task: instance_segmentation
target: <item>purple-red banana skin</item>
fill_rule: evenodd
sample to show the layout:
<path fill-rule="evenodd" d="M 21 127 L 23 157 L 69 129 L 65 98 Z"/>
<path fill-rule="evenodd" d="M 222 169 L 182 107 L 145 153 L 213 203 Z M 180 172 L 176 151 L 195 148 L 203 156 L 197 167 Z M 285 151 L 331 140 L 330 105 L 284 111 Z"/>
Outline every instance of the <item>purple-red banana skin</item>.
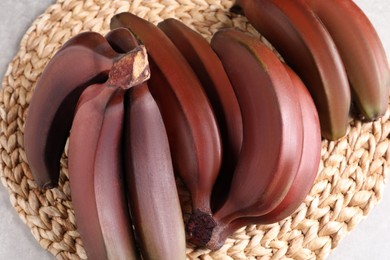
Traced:
<path fill-rule="evenodd" d="M 228 193 L 230 183 L 238 158 L 242 143 L 242 123 L 241 112 L 235 94 L 221 62 L 207 41 L 198 33 L 188 27 L 183 23 L 175 19 L 171 18 L 159 23 L 158 27 L 168 36 L 191 66 L 198 77 L 205 91 L 214 110 L 220 131 L 223 147 L 223 156 L 221 170 L 214 191 L 214 207 L 221 203 Z"/>
<path fill-rule="evenodd" d="M 303 148 L 298 170 L 292 185 L 286 196 L 283 200 L 274 210 L 267 214 L 258 218 L 258 220 L 252 223 L 273 223 L 281 220 L 292 214 L 296 210 L 306 197 L 312 187 L 317 174 L 321 157 L 321 132 L 319 119 L 317 110 L 308 90 L 295 72 L 290 68 L 286 66 L 286 69 L 293 83 L 296 92 L 298 93 L 299 101 L 301 107 L 303 126 Z"/>
<path fill-rule="evenodd" d="M 86 32 L 74 37 L 62 47 L 58 53 L 53 57 L 45 69 L 38 82 L 29 106 L 24 129 L 24 143 L 26 155 L 31 171 L 38 186 L 44 188 L 50 188 L 57 185 L 60 171 L 60 161 L 73 119 L 74 111 L 78 99 L 83 89 L 92 84 L 102 82 L 106 77 L 108 72 L 113 64 L 113 60 L 118 54 L 114 52 L 104 37 L 96 33 L 90 32 Z"/>
<path fill-rule="evenodd" d="M 209 237 L 195 237 L 194 243 L 204 245 L 211 249 L 216 249 L 222 246 L 223 242 L 219 236 L 227 225 L 236 219 L 246 216 L 256 216 L 268 213 L 277 207 L 284 198 L 291 186 L 297 172 L 303 144 L 303 126 L 301 110 L 298 97 L 288 74 L 277 56 L 258 39 L 233 29 L 225 29 L 216 33 L 211 40 L 211 45 L 223 64 L 234 89 L 241 109 L 243 124 L 243 143 L 239 159 L 234 174 L 230 191 L 227 199 L 222 206 L 213 216 L 215 226 Z"/>
<path fill-rule="evenodd" d="M 107 259 L 121 259 L 125 260 L 138 259 L 134 242 L 133 231 L 126 196 L 123 163 L 123 141 L 124 97 L 123 93 L 116 93 L 110 101 L 106 109 L 98 143 L 95 155 L 94 181 L 96 204 L 100 225 L 107 253 Z"/>
<path fill-rule="evenodd" d="M 315 105 L 308 91 L 301 80 L 290 68 L 286 66 L 286 69 L 290 76 L 294 86 L 298 94 L 302 112 L 304 132 L 302 158 L 301 156 L 298 172 L 286 196 L 280 204 L 273 210 L 267 214 L 255 217 L 242 217 L 228 224 L 220 234 L 220 239 L 221 243 L 224 241 L 238 229 L 246 225 L 261 224 L 269 224 L 277 222 L 291 215 L 300 205 L 304 201 L 312 186 L 318 171 L 319 163 L 321 156 L 321 133 L 318 115 Z"/>
<path fill-rule="evenodd" d="M 149 88 L 159 107 L 167 130 L 174 168 L 181 177 L 191 193 L 194 208 L 205 212 L 210 213 L 210 195 L 221 165 L 222 152 L 220 135 L 214 113 L 198 79 L 187 62 L 166 35 L 153 24 L 130 13 L 121 13 L 114 16 L 111 21 L 111 29 L 126 27 L 146 46 L 150 59 L 151 77 L 149 81 Z"/>
<path fill-rule="evenodd" d="M 321 124 L 322 134 L 323 137 L 331 140 L 337 139 L 345 135 L 347 127 L 351 102 L 351 95 L 348 81 L 344 66 L 339 53 L 331 37 L 317 16 L 310 9 L 305 0 L 239 0 L 236 4 L 242 8 L 243 12 L 253 26 L 274 45 L 276 49 L 283 57 L 288 65 L 293 68 L 304 82 L 311 94 L 318 110 Z"/>
<path fill-rule="evenodd" d="M 162 117 L 157 104 L 150 93 L 146 83 L 129 90 L 126 105 L 125 132 L 125 167 L 129 193 L 128 197 L 135 229 L 141 251 L 142 259 L 173 259 L 181 260 L 186 258 L 186 247 L 184 225 L 174 175 L 167 135 Z"/>
<path fill-rule="evenodd" d="M 106 83 L 89 86 L 82 94 L 78 102 L 69 138 L 68 165 L 68 170 L 72 200 L 78 230 L 89 259 L 135 259 L 136 255 L 129 212 L 127 206 L 126 194 L 123 189 L 122 176 L 122 138 L 124 110 L 123 101 L 125 90 L 141 83 L 148 79 L 150 74 L 147 64 L 146 51 L 141 45 L 115 62 L 110 71 Z"/>
<path fill-rule="evenodd" d="M 81 97 L 79 105 L 75 114 L 69 140 L 68 163 L 68 172 L 71 191 L 72 203 L 75 213 L 77 228 L 80 234 L 86 252 L 89 259 L 108 259 L 103 236 L 101 229 L 96 201 L 96 195 L 94 187 L 95 153 L 97 149 L 107 104 L 118 89 L 105 87 L 99 84 L 87 88 L 105 88 L 97 94 L 92 97 Z M 84 102 L 83 99 L 89 99 Z M 96 94 L 90 91 L 91 94 Z"/>
<path fill-rule="evenodd" d="M 383 115 L 387 111 L 390 86 L 390 68 L 385 51 L 379 37 L 370 21 L 359 7 L 352 0 L 306 0 L 312 9 L 321 20 L 333 39 L 338 49 L 343 62 L 345 66 L 350 83 L 353 96 L 353 100 L 357 106 L 362 117 L 367 120 L 373 120 Z"/>
<path fill-rule="evenodd" d="M 135 37 L 128 29 L 124 28 L 118 28 L 112 30 L 108 33 L 105 36 L 105 37 L 111 46 L 116 52 L 121 53 L 125 53 L 131 50 L 140 44 L 138 42 Z"/>
<path fill-rule="evenodd" d="M 300 205 L 304 200 L 312 187 L 317 174 L 321 157 L 321 133 L 318 115 L 315 105 L 307 89 L 301 80 L 292 69 L 286 66 L 286 69 L 290 76 L 296 91 L 297 91 L 302 112 L 304 131 L 302 156 L 300 160 L 299 168 L 292 185 L 286 196 L 280 204 L 272 211 L 264 215 L 256 217 L 248 217 L 239 219 L 230 224 L 232 232 L 243 226 L 251 224 L 269 224 L 277 222 L 291 215 Z"/>
<path fill-rule="evenodd" d="M 232 188 L 227 201 L 224 205 L 215 215 L 224 218 L 233 219 L 241 215 L 257 215 L 271 211 L 283 198 L 295 177 L 299 162 L 300 155 L 302 151 L 303 139 L 303 127 L 301 111 L 298 98 L 290 78 L 282 64 L 275 54 L 256 38 L 232 29 L 226 29 L 215 34 L 211 41 L 211 45 L 220 58 L 231 81 L 241 107 L 243 122 L 243 144 L 237 167 L 233 177 Z"/>

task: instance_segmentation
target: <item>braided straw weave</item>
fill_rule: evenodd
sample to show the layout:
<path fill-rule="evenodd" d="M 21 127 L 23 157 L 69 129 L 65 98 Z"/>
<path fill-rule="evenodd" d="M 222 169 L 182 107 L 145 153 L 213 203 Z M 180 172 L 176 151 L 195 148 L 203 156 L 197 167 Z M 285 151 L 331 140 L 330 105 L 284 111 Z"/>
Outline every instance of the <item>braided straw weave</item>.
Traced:
<path fill-rule="evenodd" d="M 136 0 L 132 2 L 121 0 L 108 1 L 100 0 L 59 0 L 35 21 L 22 39 L 20 50 L 10 65 L 4 79 L 0 97 L 0 140 L 1 182 L 8 189 L 11 202 L 25 224 L 29 226 L 33 235 L 43 248 L 49 251 L 59 259 L 86 259 L 86 254 L 76 228 L 67 175 L 66 150 L 62 162 L 62 169 L 59 188 L 43 191 L 37 188 L 29 169 L 23 147 L 24 121 L 36 82 L 47 63 L 64 42 L 82 31 L 96 31 L 104 34 L 108 32 L 110 19 L 116 13 L 129 11 L 154 23 L 170 17 L 176 17 L 199 32 L 208 39 L 219 28 L 233 26 L 258 35 L 252 27 L 247 24 L 245 18 L 233 15 L 226 10 L 234 3 L 230 0 Z M 187 252 L 188 259 L 324 259 L 339 244 L 340 240 L 362 220 L 381 199 L 386 175 L 389 170 L 390 160 L 389 137 L 390 129 L 389 110 L 383 118 L 373 123 L 363 123 L 356 121 L 351 121 L 347 136 L 336 142 L 322 141 L 322 158 L 317 178 L 308 197 L 293 215 L 278 223 L 270 225 L 248 226 L 237 231 L 220 250 L 213 252 L 188 245 Z M 189 198 L 185 191 L 179 191 L 184 204 Z M 188 213 L 189 207 L 184 205 L 184 211 Z"/>

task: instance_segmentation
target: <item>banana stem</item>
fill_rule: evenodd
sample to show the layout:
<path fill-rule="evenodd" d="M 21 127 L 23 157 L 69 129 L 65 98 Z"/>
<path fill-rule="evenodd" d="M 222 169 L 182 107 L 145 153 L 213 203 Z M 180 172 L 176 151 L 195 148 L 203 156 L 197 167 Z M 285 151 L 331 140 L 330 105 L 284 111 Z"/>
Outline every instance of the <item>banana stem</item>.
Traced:
<path fill-rule="evenodd" d="M 210 241 L 215 231 L 215 229 L 219 229 L 218 223 L 214 220 L 211 214 L 205 213 L 199 210 L 195 210 L 191 215 L 187 223 L 186 228 L 187 233 L 189 237 L 188 240 L 192 243 L 196 245 L 202 246 L 206 246 Z"/>
<path fill-rule="evenodd" d="M 150 78 L 150 72 L 147 53 L 146 48 L 142 45 L 135 48 L 131 51 L 123 55 L 114 63 L 112 68 L 109 74 L 109 78 L 107 82 L 108 86 L 111 87 L 126 89 L 142 84 Z"/>
<path fill-rule="evenodd" d="M 207 248 L 214 251 L 220 249 L 223 245 L 228 237 L 232 234 L 239 228 L 245 225 L 245 221 L 243 222 L 238 219 L 229 223 L 217 220 L 212 215 L 204 213 L 200 211 L 195 211 L 191 216 L 186 225 L 186 229 L 188 236 L 188 241 L 196 245 Z"/>

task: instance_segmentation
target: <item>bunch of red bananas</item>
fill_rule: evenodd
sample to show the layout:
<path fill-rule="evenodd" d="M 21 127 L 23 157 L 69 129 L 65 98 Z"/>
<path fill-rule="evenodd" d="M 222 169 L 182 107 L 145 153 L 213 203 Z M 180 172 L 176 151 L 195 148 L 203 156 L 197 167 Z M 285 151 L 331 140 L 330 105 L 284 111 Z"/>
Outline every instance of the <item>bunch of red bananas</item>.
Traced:
<path fill-rule="evenodd" d="M 389 66 L 381 43 L 374 29 L 362 11 L 351 0 L 239 0 L 232 10 L 242 12 L 259 32 L 269 40 L 284 59 L 286 64 L 258 38 L 231 28 L 219 30 L 208 42 L 199 34 L 177 20 L 167 19 L 156 26 L 130 13 L 116 14 L 111 21 L 111 30 L 105 37 L 93 32 L 82 33 L 69 40 L 54 56 L 41 76 L 30 103 L 24 131 L 25 153 L 35 180 L 41 188 L 51 188 L 57 184 L 60 172 L 60 160 L 69 135 L 68 170 L 72 200 L 78 229 L 89 259 L 136 259 L 141 255 L 143 259 L 185 259 L 186 241 L 215 250 L 222 246 L 227 237 L 242 226 L 277 222 L 292 214 L 305 199 L 317 174 L 321 153 L 321 137 L 334 140 L 345 135 L 350 115 L 373 121 L 387 110 L 390 84 Z M 175 180 L 176 176 L 185 184 L 192 198 L 192 212 L 185 229 Z"/>

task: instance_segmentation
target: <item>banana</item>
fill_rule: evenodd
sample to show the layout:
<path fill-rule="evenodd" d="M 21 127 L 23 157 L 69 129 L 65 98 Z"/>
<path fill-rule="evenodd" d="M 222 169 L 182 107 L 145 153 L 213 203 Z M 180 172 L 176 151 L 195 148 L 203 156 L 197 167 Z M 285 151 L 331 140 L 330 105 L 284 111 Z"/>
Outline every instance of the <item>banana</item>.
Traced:
<path fill-rule="evenodd" d="M 241 217 L 264 215 L 273 210 L 285 197 L 297 173 L 303 145 L 303 126 L 301 110 L 298 97 L 288 74 L 277 56 L 258 39 L 233 29 L 227 29 L 216 32 L 211 41 L 211 46 L 219 57 L 233 86 L 242 112 L 243 128 L 243 144 L 237 165 L 233 177 L 230 191 L 227 199 L 219 210 L 215 212 L 212 218 L 205 220 L 204 215 L 189 220 L 187 227 L 191 242 L 213 249 L 221 247 L 223 243 L 219 237 L 229 223 Z"/>
<path fill-rule="evenodd" d="M 89 259 L 136 259 L 136 253 L 130 218 L 127 206 L 126 196 L 123 185 L 121 163 L 121 138 L 123 122 L 123 93 L 110 88 L 103 90 L 101 85 L 95 85 L 88 88 L 94 88 L 99 94 L 92 93 L 83 97 L 90 100 L 81 103 L 76 115 L 71 137 L 69 160 L 69 174 L 73 207 L 75 211 L 77 226 Z M 101 110 L 97 114 L 100 118 L 101 128 L 96 131 L 90 131 L 95 128 L 93 124 L 89 125 L 85 122 L 91 122 L 96 115 L 96 106 L 101 106 L 105 117 L 101 119 Z M 76 168 L 74 155 L 79 157 L 79 153 L 83 153 L 84 164 L 82 169 Z M 87 137 L 80 135 L 80 128 L 85 128 L 84 133 L 92 138 L 81 141 Z M 90 144 L 92 140 L 97 140 L 94 145 L 84 150 L 82 146 Z M 96 152 L 88 149 L 95 147 Z M 86 163 L 92 159 L 93 163 Z M 103 101 L 102 97 L 109 99 Z"/>
<path fill-rule="evenodd" d="M 235 5 L 233 9 L 240 7 L 245 15 L 253 26 L 274 45 L 289 66 L 291 66 L 304 81 L 310 92 L 316 105 L 320 118 L 322 134 L 323 137 L 331 140 L 335 140 L 345 135 L 348 122 L 349 112 L 351 104 L 351 95 L 348 80 L 342 60 L 333 40 L 319 19 L 304 0 L 239 0 Z"/>
<path fill-rule="evenodd" d="M 241 108 L 243 121 L 243 144 L 237 167 L 234 174 L 231 191 L 227 200 L 221 209 L 216 212 L 214 216 L 232 220 L 241 214 L 252 215 L 259 215 L 259 212 L 267 213 L 277 205 L 285 195 L 296 174 L 302 151 L 303 139 L 303 124 L 300 103 L 292 82 L 288 74 L 277 56 L 256 38 L 232 29 L 226 29 L 215 34 L 211 42 L 212 47 L 220 58 L 232 83 Z M 247 73 L 237 73 L 237 71 L 244 71 Z M 235 64 L 234 68 L 231 64 Z"/>
<path fill-rule="evenodd" d="M 213 191 L 214 205 L 213 209 L 218 207 L 226 196 L 229 190 L 229 186 L 242 144 L 242 123 L 241 112 L 235 94 L 221 62 L 206 40 L 199 34 L 178 20 L 171 18 L 158 23 L 158 26 L 170 39 L 175 45 L 190 65 L 200 81 L 204 90 L 208 97 L 214 111 L 220 131 L 223 150 L 223 155 L 221 169 Z"/>
<path fill-rule="evenodd" d="M 269 224 L 277 222 L 291 215 L 301 204 L 309 193 L 318 171 L 319 163 L 321 156 L 321 133 L 319 120 L 315 105 L 307 89 L 301 80 L 292 69 L 285 65 L 285 67 L 291 79 L 298 96 L 302 114 L 304 135 L 303 138 L 303 148 L 298 170 L 293 182 L 286 196 L 277 207 L 270 212 L 264 215 L 254 216 L 246 217 L 248 216 L 241 217 L 229 223 L 222 229 L 218 235 L 218 243 L 221 244 L 238 229 L 246 225 L 259 224 Z"/>
<path fill-rule="evenodd" d="M 199 81 L 190 66 L 166 35 L 153 24 L 130 13 L 121 13 L 112 17 L 110 25 L 111 29 L 122 27 L 128 28 L 147 48 L 151 72 L 151 77 L 148 84 L 151 92 L 157 103 L 161 112 L 167 132 L 174 168 L 190 191 L 192 198 L 194 212 L 200 211 L 210 215 L 210 196 L 221 165 L 222 152 L 220 135 L 214 113 Z"/>
<path fill-rule="evenodd" d="M 146 49 L 142 47 L 137 47 L 131 52 L 116 61 L 111 69 L 106 82 L 89 86 L 81 95 L 76 110 L 69 138 L 68 169 L 72 201 L 75 214 L 77 227 L 89 259 L 136 259 L 136 253 L 132 233 L 132 229 L 122 179 L 122 140 L 124 109 L 123 101 L 125 90 L 134 86 L 141 84 L 148 79 L 150 74 L 147 65 Z"/>
<path fill-rule="evenodd" d="M 287 66 L 285 66 L 294 86 L 295 90 L 298 94 L 301 110 L 303 122 L 303 148 L 298 170 L 292 185 L 283 201 L 273 210 L 269 213 L 249 221 L 248 223 L 258 223 L 265 224 L 274 223 L 287 217 L 293 213 L 300 205 L 304 200 L 312 187 L 317 174 L 321 157 L 321 134 L 319 118 L 315 105 L 307 89 L 304 84 L 295 72 Z"/>
<path fill-rule="evenodd" d="M 126 96 L 125 140 L 126 176 L 129 205 L 131 209 L 134 224 L 143 259 L 185 259 L 185 251 L 186 247 L 183 220 L 175 182 L 166 131 L 157 104 L 151 95 L 146 83 L 129 90 Z M 105 37 L 118 53 L 123 53 L 136 47 L 138 43 L 136 39 L 128 29 L 118 28 L 109 32 Z"/>
<path fill-rule="evenodd" d="M 315 105 L 309 93 L 300 78 L 286 65 L 286 69 L 289 74 L 299 98 L 302 114 L 304 131 L 302 156 L 300 160 L 298 171 L 293 183 L 286 196 L 278 206 L 270 212 L 264 215 L 251 217 L 246 217 L 240 218 L 228 224 L 224 231 L 220 234 L 220 240 L 223 241 L 234 232 L 243 226 L 254 224 L 270 224 L 280 221 L 294 213 L 309 193 L 318 171 L 321 154 L 321 134 L 319 120 Z"/>
<path fill-rule="evenodd" d="M 125 53 L 132 50 L 134 48 L 139 45 L 138 41 L 135 37 L 128 29 L 124 28 L 118 28 L 113 30 L 112 30 L 108 33 L 105 36 L 105 37 L 113 49 L 118 53 Z"/>
<path fill-rule="evenodd" d="M 60 172 L 60 161 L 73 119 L 74 111 L 78 99 L 82 91 L 88 86 L 92 84 L 103 82 L 107 77 L 108 72 L 113 65 L 119 54 L 114 51 L 102 35 L 92 32 L 86 32 L 76 36 L 68 41 L 54 56 L 46 67 L 37 84 L 29 106 L 24 129 L 24 146 L 27 159 L 34 178 L 39 187 L 46 188 L 51 188 L 57 185 Z"/>
<path fill-rule="evenodd" d="M 166 130 L 158 106 L 149 91 L 147 84 L 143 84 L 129 90 L 126 100 L 125 138 L 124 144 L 125 148 L 125 167 L 129 193 L 128 197 L 135 230 L 140 246 L 142 259 L 186 259 L 186 244 L 184 226 L 174 175 Z"/>
<path fill-rule="evenodd" d="M 370 21 L 359 7 L 352 0 L 329 0 L 325 1 L 319 0 L 306 0 L 312 10 L 316 13 L 330 34 L 336 45 L 346 69 L 351 88 L 352 98 L 358 109 L 361 117 L 367 120 L 374 120 L 383 115 L 387 111 L 390 86 L 390 76 L 389 65 L 385 51 L 379 37 Z"/>

